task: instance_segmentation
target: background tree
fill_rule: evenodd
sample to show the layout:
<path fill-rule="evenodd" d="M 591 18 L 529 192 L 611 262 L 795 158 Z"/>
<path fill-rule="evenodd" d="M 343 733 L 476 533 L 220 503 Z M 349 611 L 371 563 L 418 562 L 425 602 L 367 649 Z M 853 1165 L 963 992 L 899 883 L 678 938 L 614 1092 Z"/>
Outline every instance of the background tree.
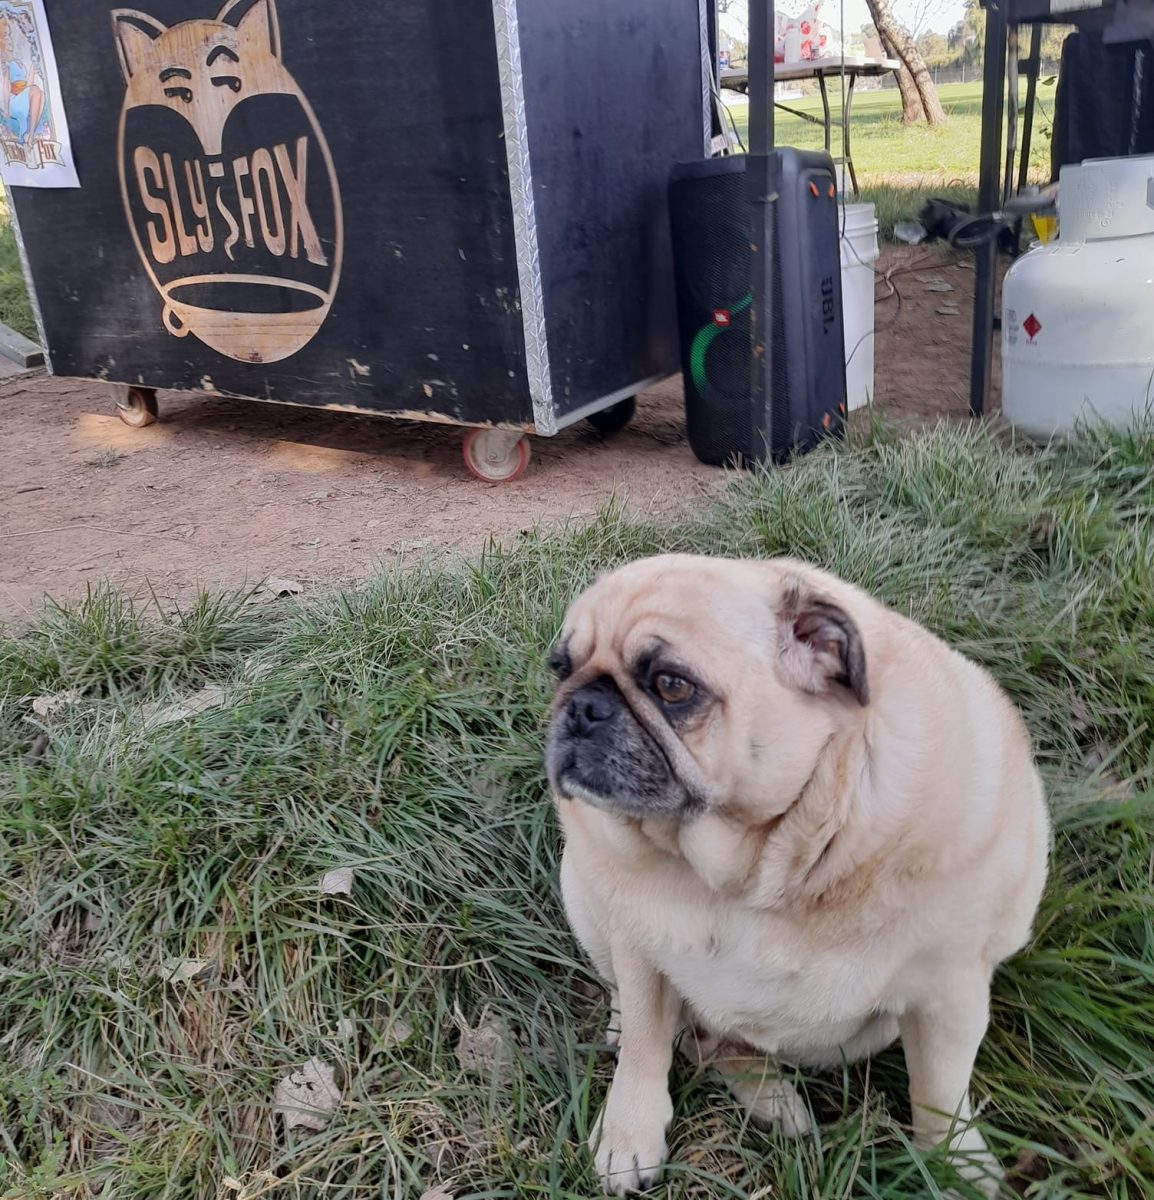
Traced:
<path fill-rule="evenodd" d="M 888 53 L 902 63 L 898 83 L 902 98 L 904 123 L 916 123 L 923 120 L 932 127 L 939 127 L 945 124 L 947 119 L 926 63 L 906 28 L 899 23 L 894 15 L 890 0 L 866 0 L 875 26 Z M 908 78 L 903 85 L 902 72 L 908 73 Z"/>
<path fill-rule="evenodd" d="M 983 56 L 985 25 L 985 13 L 977 0 L 966 0 L 962 18 L 956 23 L 947 36 L 949 48 L 953 51 L 957 60 L 968 68 L 977 69 L 981 64 Z"/>
<path fill-rule="evenodd" d="M 929 66 L 943 65 L 949 60 L 950 52 L 946 35 L 932 30 L 927 30 L 916 37 L 915 45 Z"/>

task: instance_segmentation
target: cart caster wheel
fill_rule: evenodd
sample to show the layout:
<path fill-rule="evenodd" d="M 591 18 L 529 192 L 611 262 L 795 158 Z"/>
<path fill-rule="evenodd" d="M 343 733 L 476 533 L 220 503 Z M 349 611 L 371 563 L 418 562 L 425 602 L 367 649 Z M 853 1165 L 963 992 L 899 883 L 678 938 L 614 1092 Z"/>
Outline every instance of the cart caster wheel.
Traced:
<path fill-rule="evenodd" d="M 587 419 L 590 425 L 602 436 L 609 436 L 621 430 L 633 419 L 636 409 L 636 398 L 631 396 L 590 415 Z"/>
<path fill-rule="evenodd" d="M 135 428 L 142 428 L 156 422 L 158 415 L 158 407 L 155 389 L 136 386 L 119 387 L 114 390 L 117 417 L 125 424 Z"/>
<path fill-rule="evenodd" d="M 484 428 L 474 428 L 466 434 L 463 444 L 463 456 L 466 467 L 475 478 L 490 483 L 506 483 L 515 481 L 523 475 L 529 463 L 531 452 L 529 440 L 526 435 L 504 430 Z"/>

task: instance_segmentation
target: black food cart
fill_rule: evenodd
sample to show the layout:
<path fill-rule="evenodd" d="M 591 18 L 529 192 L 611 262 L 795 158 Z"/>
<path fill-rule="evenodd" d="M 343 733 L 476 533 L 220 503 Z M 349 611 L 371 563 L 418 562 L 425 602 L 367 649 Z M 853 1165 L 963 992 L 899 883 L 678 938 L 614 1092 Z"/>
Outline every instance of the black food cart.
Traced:
<path fill-rule="evenodd" d="M 10 189 L 50 371 L 113 383 L 124 420 L 147 425 L 156 415 L 155 389 L 192 389 L 266 401 L 470 425 L 465 461 L 482 479 L 515 479 L 528 459 L 527 433 L 549 435 L 585 417 L 607 429 L 628 419 L 636 391 L 679 368 L 665 191 L 670 166 L 708 153 L 711 81 L 705 0 L 412 0 L 342 5 L 285 0 L 143 0 L 140 11 L 89 0 L 54 0 L 48 12 L 79 187 Z"/>

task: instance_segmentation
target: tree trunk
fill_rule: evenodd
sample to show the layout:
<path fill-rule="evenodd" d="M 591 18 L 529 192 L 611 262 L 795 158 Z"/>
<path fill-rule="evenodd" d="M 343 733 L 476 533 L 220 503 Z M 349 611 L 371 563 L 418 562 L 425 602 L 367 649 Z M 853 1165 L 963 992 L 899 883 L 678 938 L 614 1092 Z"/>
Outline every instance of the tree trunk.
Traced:
<path fill-rule="evenodd" d="M 903 122 L 910 123 L 924 118 L 933 128 L 945 124 L 946 117 L 924 59 L 906 32 L 899 24 L 893 14 L 890 0 L 867 0 L 874 24 L 887 50 L 902 63 L 905 69 L 898 72 L 898 83 L 902 93 L 903 109 Z M 906 91 L 911 87 L 919 103 L 914 106 Z M 903 74 L 907 77 L 903 85 Z"/>
<path fill-rule="evenodd" d="M 906 54 L 902 55 L 910 70 L 925 112 L 927 123 L 934 128 L 944 126 L 948 120 L 939 98 L 932 77 L 921 53 L 913 43 L 907 39 Z"/>
<path fill-rule="evenodd" d="M 925 110 L 913 78 L 894 44 L 879 32 L 884 51 L 887 57 L 897 60 L 900 65 L 896 74 L 898 87 L 902 104 L 902 123 L 908 125 L 916 124 L 925 120 Z"/>

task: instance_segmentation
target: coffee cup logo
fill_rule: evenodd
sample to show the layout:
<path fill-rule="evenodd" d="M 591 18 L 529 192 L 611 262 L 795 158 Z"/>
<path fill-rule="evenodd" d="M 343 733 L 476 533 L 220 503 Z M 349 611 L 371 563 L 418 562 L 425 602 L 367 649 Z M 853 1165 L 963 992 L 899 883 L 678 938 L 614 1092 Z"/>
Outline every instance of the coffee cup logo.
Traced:
<path fill-rule="evenodd" d="M 162 300 L 162 324 L 176 337 L 192 335 L 222 355 L 243 362 L 272 363 L 296 354 L 316 334 L 330 309 L 340 276 L 343 234 L 339 189 L 328 145 L 310 104 L 281 61 L 275 0 L 229 0 L 214 19 L 193 19 L 168 27 L 144 13 L 120 8 L 111 14 L 126 87 L 119 128 L 120 183 L 128 221 L 142 262 Z"/>

